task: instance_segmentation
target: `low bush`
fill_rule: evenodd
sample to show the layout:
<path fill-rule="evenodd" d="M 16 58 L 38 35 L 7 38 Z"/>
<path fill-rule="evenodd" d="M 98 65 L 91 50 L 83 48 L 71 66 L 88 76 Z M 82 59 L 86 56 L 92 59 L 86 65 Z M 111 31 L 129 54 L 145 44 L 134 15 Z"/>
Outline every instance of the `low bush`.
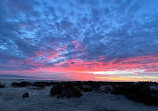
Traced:
<path fill-rule="evenodd" d="M 115 90 L 112 90 L 112 93 L 116 95 L 124 95 L 129 92 L 126 91 L 128 91 L 128 87 L 122 86 L 114 86 L 113 89 Z"/>
<path fill-rule="evenodd" d="M 31 85 L 31 82 L 30 82 L 22 81 L 24 82 L 16 83 L 18 82 L 14 82 L 10 85 L 13 87 L 25 87 Z"/>
<path fill-rule="evenodd" d="M 155 96 L 153 94 L 149 84 L 148 83 L 140 82 L 136 84 L 135 84 L 132 86 L 127 89 L 129 89 L 127 95 L 126 93 L 126 97 L 133 100 L 138 102 L 142 102 L 149 105 L 158 105 L 158 98 Z"/>
<path fill-rule="evenodd" d="M 48 85 L 48 82 L 35 82 L 31 85 L 38 87 L 43 88 Z"/>
<path fill-rule="evenodd" d="M 89 92 L 93 90 L 93 88 L 91 87 L 87 87 L 80 85 L 76 87 L 78 88 L 76 89 L 79 89 L 84 92 Z"/>
<path fill-rule="evenodd" d="M 128 99 L 135 100 L 133 101 L 144 103 L 148 105 L 158 105 L 158 97 L 157 93 L 154 94 L 152 89 L 151 91 L 150 84 L 147 82 L 139 82 L 134 84 L 133 84 L 127 87 L 128 86 L 120 86 L 114 87 L 113 91 L 111 92 L 114 94 L 125 95 Z"/>
<path fill-rule="evenodd" d="M 0 88 L 4 88 L 6 86 L 4 84 L 0 84 Z"/>
<path fill-rule="evenodd" d="M 105 93 L 111 93 L 112 91 L 112 87 L 110 86 L 106 86 L 104 90 Z"/>
<path fill-rule="evenodd" d="M 58 85 L 54 86 L 53 86 L 50 91 L 51 96 L 58 95 L 60 95 L 62 93 L 63 87 L 64 86 Z"/>
<path fill-rule="evenodd" d="M 58 82 L 50 81 L 52 82 L 48 82 L 47 85 L 47 86 L 56 85 L 58 84 Z"/>
<path fill-rule="evenodd" d="M 65 97 L 69 98 L 74 97 L 78 97 L 82 96 L 81 92 L 77 89 L 70 85 L 62 85 L 64 86 L 60 85 L 55 85 L 57 86 L 53 86 L 50 91 L 51 96 L 57 95 L 57 97 Z"/>

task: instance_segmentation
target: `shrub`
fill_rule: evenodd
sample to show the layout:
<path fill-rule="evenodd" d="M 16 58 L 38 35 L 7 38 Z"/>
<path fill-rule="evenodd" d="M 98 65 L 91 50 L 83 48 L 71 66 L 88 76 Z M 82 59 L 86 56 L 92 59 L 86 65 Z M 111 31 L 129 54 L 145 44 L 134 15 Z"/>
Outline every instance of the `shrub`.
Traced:
<path fill-rule="evenodd" d="M 6 86 L 4 84 L 0 84 L 0 88 L 4 88 Z"/>
<path fill-rule="evenodd" d="M 90 87 L 78 86 L 77 85 L 77 89 L 79 89 L 83 91 L 84 92 L 89 92 L 93 90 L 94 89 Z"/>
<path fill-rule="evenodd" d="M 156 95 L 157 93 L 155 92 L 154 94 L 152 89 L 151 91 L 150 84 L 147 82 L 138 82 L 138 83 L 127 86 L 115 86 L 113 91 L 112 92 L 113 94 L 117 94 L 121 95 L 120 94 L 125 96 L 129 99 L 133 100 L 137 102 L 141 102 L 146 104 L 149 105 L 158 105 L 158 95 Z"/>
<path fill-rule="evenodd" d="M 35 82 L 31 85 L 38 87 L 43 88 L 48 85 L 48 82 Z"/>
<path fill-rule="evenodd" d="M 128 89 L 127 87 L 123 86 L 116 86 L 112 87 L 115 89 L 112 91 L 113 94 L 118 95 L 125 95 L 127 93 Z"/>
<path fill-rule="evenodd" d="M 158 90 L 156 89 L 152 89 L 152 94 L 154 95 L 158 95 Z"/>
<path fill-rule="evenodd" d="M 97 91 L 98 89 L 99 91 L 100 87 L 102 84 L 99 82 L 88 81 L 87 84 L 88 86 L 92 88 L 92 89 Z"/>
<path fill-rule="evenodd" d="M 71 85 L 65 85 L 62 91 L 62 92 L 61 96 L 64 97 L 68 97 L 69 98 L 74 97 L 78 97 L 82 96 L 81 92 L 77 89 L 75 88 Z"/>
<path fill-rule="evenodd" d="M 60 95 L 62 92 L 63 86 L 59 85 L 55 85 L 57 86 L 53 86 L 50 91 L 51 96 L 58 95 Z"/>
<path fill-rule="evenodd" d="M 57 86 L 53 86 L 50 91 L 50 93 L 52 96 L 57 95 L 58 99 L 60 97 L 65 97 L 69 98 L 74 97 L 78 97 L 82 96 L 81 92 L 77 89 L 70 85 L 63 85 L 65 86 L 59 85 L 55 85 Z"/>
<path fill-rule="evenodd" d="M 133 100 L 138 102 L 142 102 L 149 105 L 158 105 L 158 98 L 155 96 L 153 94 L 149 84 L 148 83 L 140 82 L 136 84 L 130 87 L 129 86 L 129 91 L 126 95 L 126 97 Z"/>
<path fill-rule="evenodd" d="M 112 87 L 108 86 L 106 86 L 104 92 L 107 93 L 111 93 L 112 91 Z"/>
<path fill-rule="evenodd" d="M 31 82 L 27 82 L 26 81 L 18 83 L 16 82 L 14 82 L 10 85 L 13 87 L 25 87 L 31 85 Z"/>
<path fill-rule="evenodd" d="M 59 82 L 55 82 L 51 81 L 52 82 L 48 82 L 47 85 L 48 86 L 53 85 L 57 85 L 58 83 Z"/>

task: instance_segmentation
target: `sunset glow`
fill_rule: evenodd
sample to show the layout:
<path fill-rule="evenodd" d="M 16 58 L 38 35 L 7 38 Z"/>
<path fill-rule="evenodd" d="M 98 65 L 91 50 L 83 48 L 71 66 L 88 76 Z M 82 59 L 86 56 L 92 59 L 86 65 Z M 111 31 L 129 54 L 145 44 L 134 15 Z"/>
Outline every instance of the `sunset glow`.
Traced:
<path fill-rule="evenodd" d="M 158 81 L 158 4 L 153 0 L 119 0 L 119 2 L 116 0 L 84 0 L 86 1 L 78 0 L 60 0 L 56 1 L 46 0 L 31 0 L 27 1 L 23 0 L 5 0 L 0 2 L 0 75 L 19 75 L 35 77 L 44 79 L 63 80 L 80 80 L 87 81 L 85 80 L 104 81 Z"/>

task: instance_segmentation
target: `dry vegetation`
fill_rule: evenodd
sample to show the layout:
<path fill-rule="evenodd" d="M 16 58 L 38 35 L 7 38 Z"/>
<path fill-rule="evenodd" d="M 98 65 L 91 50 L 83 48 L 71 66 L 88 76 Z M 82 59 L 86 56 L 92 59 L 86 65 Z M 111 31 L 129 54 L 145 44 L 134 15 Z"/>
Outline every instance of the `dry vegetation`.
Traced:
<path fill-rule="evenodd" d="M 51 86 L 50 95 L 52 96 L 56 96 L 57 98 L 64 97 L 70 98 L 73 97 L 80 97 L 82 96 L 82 92 L 88 92 L 92 91 L 95 92 L 112 93 L 116 95 L 122 95 L 133 101 L 140 102 L 149 105 L 153 105 L 158 106 L 158 83 L 154 82 L 114 82 L 95 82 L 91 81 L 83 82 L 79 81 L 69 82 L 53 82 L 55 81 L 49 82 L 35 82 L 33 83 L 25 81 L 23 82 L 18 82 L 20 83 L 14 82 L 10 85 L 13 87 L 21 87 L 32 86 L 44 89 L 47 86 Z M 0 88 L 4 88 L 6 86 L 1 84 L 0 83 Z M 104 87 L 103 91 L 102 89 L 101 91 L 101 87 Z M 154 87 L 156 88 L 151 88 L 151 86 Z"/>

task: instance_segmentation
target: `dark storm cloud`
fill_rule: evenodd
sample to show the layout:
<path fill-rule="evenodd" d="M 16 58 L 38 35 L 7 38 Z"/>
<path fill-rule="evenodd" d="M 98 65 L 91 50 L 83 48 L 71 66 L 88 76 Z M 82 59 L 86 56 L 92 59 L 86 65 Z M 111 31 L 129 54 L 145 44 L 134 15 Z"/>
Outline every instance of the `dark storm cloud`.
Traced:
<path fill-rule="evenodd" d="M 61 0 L 6 0 L 0 2 L 0 63 L 10 64 L 10 60 L 20 61 L 24 60 L 24 63 L 18 63 L 21 68 L 25 68 L 38 67 L 29 64 L 29 62 L 37 62 L 39 55 L 35 54 L 38 52 L 43 52 L 43 54 L 47 53 L 49 56 L 48 52 L 55 51 L 59 56 L 51 59 L 57 59 L 51 61 L 47 59 L 41 55 L 39 56 L 46 59 L 42 61 L 44 65 L 53 66 L 57 63 L 64 62 L 67 60 L 76 59 L 80 59 L 88 61 L 96 59 L 100 56 L 106 56 L 106 58 L 101 61 L 108 61 L 112 60 L 116 58 L 125 58 L 158 53 L 158 8 L 157 1 L 151 0 L 83 0 L 67 0 L 69 1 Z M 32 58 L 31 61 L 27 62 L 27 58 Z M 62 67 L 68 66 L 65 62 Z M 64 48 L 61 46 L 65 46 Z"/>

